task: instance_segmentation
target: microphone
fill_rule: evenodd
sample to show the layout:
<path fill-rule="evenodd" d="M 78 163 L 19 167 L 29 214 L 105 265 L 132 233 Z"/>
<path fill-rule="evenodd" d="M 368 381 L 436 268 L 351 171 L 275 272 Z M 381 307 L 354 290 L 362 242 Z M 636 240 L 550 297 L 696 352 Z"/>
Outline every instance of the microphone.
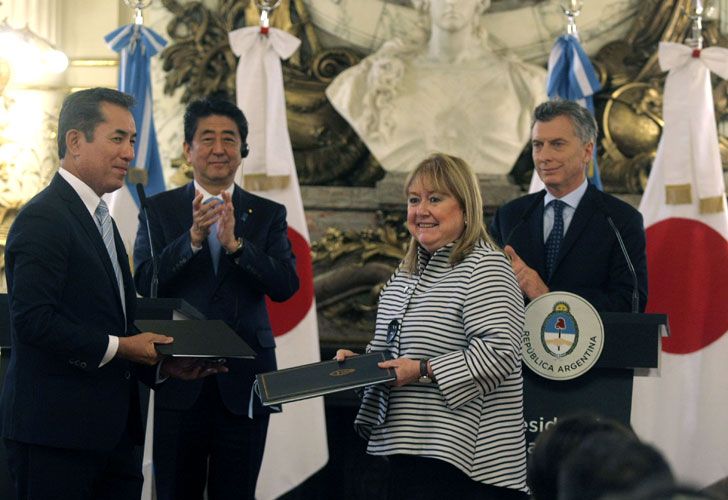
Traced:
<path fill-rule="evenodd" d="M 629 271 L 633 281 L 633 287 L 631 301 L 631 305 L 632 313 L 639 313 L 639 286 L 636 272 L 628 253 L 620 232 L 613 221 L 608 211 L 600 193 L 597 197 L 597 203 L 605 216 L 607 221 L 615 234 L 618 241 Z"/>
<path fill-rule="evenodd" d="M 538 194 L 521 217 L 517 224 L 512 228 L 507 237 L 504 241 L 503 246 L 504 247 L 508 245 L 514 233 L 530 216 L 540 203 L 542 203 L 545 195 L 545 190 L 544 190 Z"/>
<path fill-rule="evenodd" d="M 150 287 L 150 298 L 157 298 L 158 294 L 158 281 L 159 283 L 157 260 L 152 239 L 150 227 L 148 207 L 146 195 L 142 184 L 137 182 L 136 188 L 142 211 L 144 212 L 149 244 L 152 263 L 152 277 Z"/>

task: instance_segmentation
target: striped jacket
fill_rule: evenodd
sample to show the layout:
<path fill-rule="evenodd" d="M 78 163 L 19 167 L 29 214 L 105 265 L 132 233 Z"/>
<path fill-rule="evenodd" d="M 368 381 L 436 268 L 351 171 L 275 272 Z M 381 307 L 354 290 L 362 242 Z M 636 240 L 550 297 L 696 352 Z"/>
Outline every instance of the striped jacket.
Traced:
<path fill-rule="evenodd" d="M 374 337 L 367 351 L 385 351 L 393 357 L 429 358 L 437 382 L 433 384 L 410 384 L 403 387 L 370 386 L 363 391 L 361 407 L 355 421 L 357 432 L 368 440 L 367 452 L 374 455 L 406 454 L 426 456 L 447 461 L 460 469 L 474 480 L 492 485 L 526 491 L 526 448 L 523 412 L 523 382 L 521 370 L 521 338 L 524 321 L 523 299 L 507 257 L 481 241 L 464 260 L 454 267 L 447 263 L 454 243 L 439 249 L 431 256 L 421 248 L 418 258 L 418 275 L 411 275 L 401 267 L 391 277 L 380 296 Z M 394 320 L 400 325 L 397 334 L 388 342 L 387 334 Z"/>

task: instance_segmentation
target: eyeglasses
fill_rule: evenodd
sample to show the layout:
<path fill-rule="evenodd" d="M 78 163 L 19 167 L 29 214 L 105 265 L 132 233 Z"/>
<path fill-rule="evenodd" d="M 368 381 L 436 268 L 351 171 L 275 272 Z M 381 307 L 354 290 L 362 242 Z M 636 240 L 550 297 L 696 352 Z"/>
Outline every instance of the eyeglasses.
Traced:
<path fill-rule="evenodd" d="M 386 340 L 387 344 L 391 344 L 396 337 L 400 329 L 400 322 L 397 318 L 390 321 L 390 322 L 387 328 L 387 333 Z"/>

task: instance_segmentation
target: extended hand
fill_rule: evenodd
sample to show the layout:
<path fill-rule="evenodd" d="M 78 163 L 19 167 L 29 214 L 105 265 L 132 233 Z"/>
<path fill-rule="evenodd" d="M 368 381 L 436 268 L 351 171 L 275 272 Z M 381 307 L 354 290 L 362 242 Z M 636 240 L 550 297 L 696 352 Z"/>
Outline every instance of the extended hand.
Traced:
<path fill-rule="evenodd" d="M 380 368 L 395 368 L 396 380 L 389 384 L 398 387 L 403 386 L 418 381 L 420 376 L 420 361 L 407 358 L 398 358 L 377 363 Z"/>
<path fill-rule="evenodd" d="M 155 344 L 169 344 L 173 342 L 173 338 L 163 335 L 157 334 L 150 332 L 144 332 L 136 335 L 125 337 L 119 337 L 119 344 L 117 352 L 118 357 L 142 364 L 149 365 L 155 365 L 159 360 L 159 355 L 156 350 Z"/>
<path fill-rule="evenodd" d="M 203 241 L 208 237 L 212 225 L 218 221 L 226 204 L 214 200 L 207 203 L 202 203 L 202 193 L 196 191 L 196 195 L 192 203 L 192 217 L 193 221 L 190 232 L 191 243 L 196 247 L 202 246 Z"/>
<path fill-rule="evenodd" d="M 172 358 L 164 358 L 160 369 L 161 373 L 167 376 L 184 380 L 194 380 L 218 373 L 225 373 L 229 371 L 222 363 L 210 363 L 198 358 L 178 357 Z"/>
<path fill-rule="evenodd" d="M 334 359 L 335 359 L 339 362 L 343 362 L 346 358 L 351 357 L 359 355 L 347 349 L 338 349 L 336 352 Z"/>
<path fill-rule="evenodd" d="M 235 228 L 235 221 L 234 208 L 231 195 L 224 191 L 221 195 L 224 202 L 217 229 L 217 235 L 221 244 L 226 250 L 231 253 L 235 251 L 238 245 L 237 239 L 234 232 Z"/>
<path fill-rule="evenodd" d="M 511 246 L 507 245 L 504 249 L 505 252 L 511 260 L 513 270 L 518 282 L 520 288 L 527 297 L 532 300 L 550 291 L 538 273 L 538 272 L 526 265 Z"/>

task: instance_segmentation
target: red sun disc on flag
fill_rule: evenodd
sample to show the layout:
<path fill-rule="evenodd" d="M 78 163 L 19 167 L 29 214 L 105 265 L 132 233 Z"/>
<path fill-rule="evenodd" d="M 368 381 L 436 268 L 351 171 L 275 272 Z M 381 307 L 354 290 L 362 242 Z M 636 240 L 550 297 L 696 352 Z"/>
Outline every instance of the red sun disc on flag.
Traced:
<path fill-rule="evenodd" d="M 728 241 L 720 234 L 709 226 L 697 220 L 677 218 L 669 218 L 651 226 L 646 230 L 648 269 L 648 301 L 646 312 L 655 313 L 667 313 L 670 327 L 670 338 L 663 338 L 663 351 L 675 354 L 688 354 L 699 350 L 709 345 L 728 331 L 728 314 L 725 309 L 728 302 Z"/>
<path fill-rule="evenodd" d="M 266 303 L 274 337 L 286 334 L 302 321 L 310 309 L 313 301 L 314 293 L 312 261 L 310 247 L 307 241 L 300 233 L 289 227 L 288 232 L 288 237 L 292 245 L 292 251 L 296 258 L 296 268 L 300 284 L 299 289 L 289 300 L 282 302 L 275 302 L 266 297 Z"/>

